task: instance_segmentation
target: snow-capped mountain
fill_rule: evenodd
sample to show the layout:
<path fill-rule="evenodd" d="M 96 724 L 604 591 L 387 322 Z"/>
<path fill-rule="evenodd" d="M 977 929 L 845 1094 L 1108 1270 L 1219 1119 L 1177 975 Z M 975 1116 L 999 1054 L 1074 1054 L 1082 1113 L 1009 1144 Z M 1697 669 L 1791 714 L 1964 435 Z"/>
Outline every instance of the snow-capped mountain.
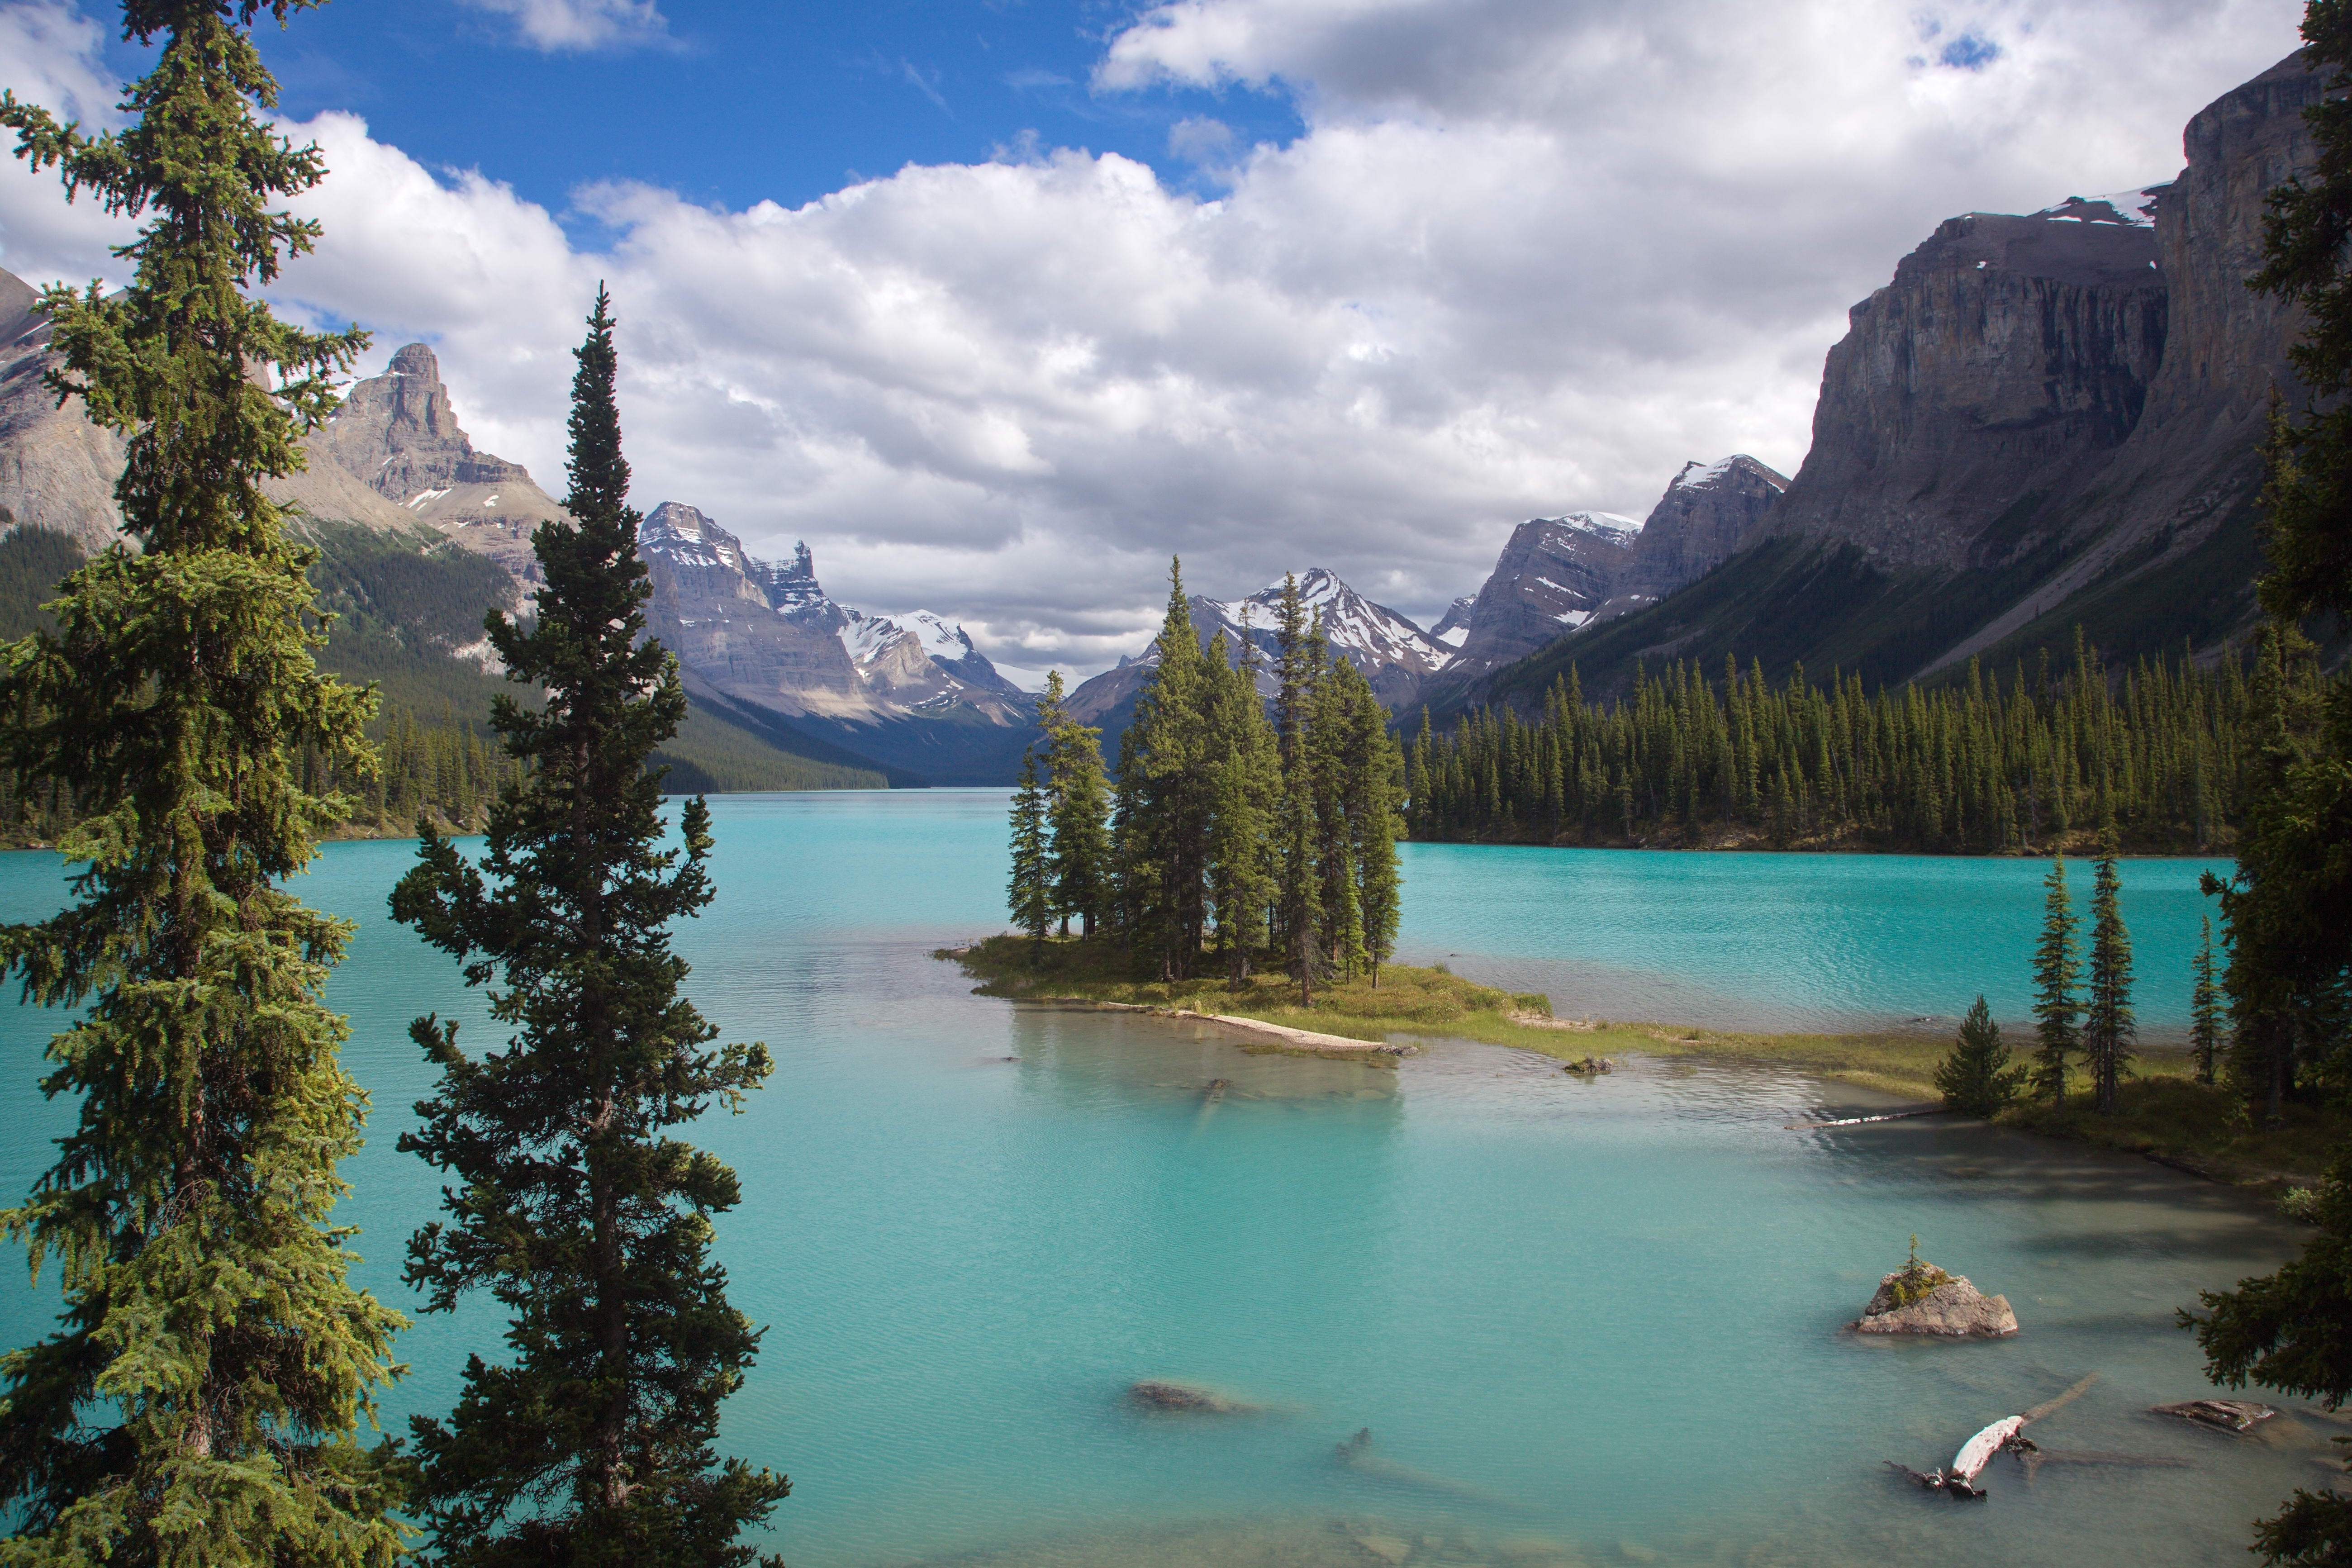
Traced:
<path fill-rule="evenodd" d="M 665 501 L 646 516 L 638 541 L 655 590 L 647 616 L 655 634 L 677 653 L 690 680 L 726 698 L 802 721 L 836 721 L 859 728 L 844 741 L 870 755 L 889 750 L 890 737 L 871 728 L 901 718 L 961 718 L 967 722 L 1024 730 L 1034 718 L 1034 701 L 995 669 L 954 622 L 926 610 L 898 616 L 874 615 L 833 602 L 817 580 L 810 550 L 802 542 L 789 562 L 767 563 L 747 553 L 740 540 L 692 506 Z"/>
<path fill-rule="evenodd" d="M 1410 705 L 1424 681 L 1452 662 L 1454 649 L 1398 612 L 1367 599 L 1326 568 L 1316 567 L 1298 576 L 1297 588 L 1309 620 L 1319 617 L 1328 645 L 1363 673 L 1377 697 L 1393 711 Z M 1222 632 L 1226 638 L 1229 657 L 1237 658 L 1244 639 L 1256 647 L 1269 667 L 1260 674 L 1260 688 L 1271 697 L 1276 685 L 1270 666 L 1276 654 L 1283 584 L 1276 583 L 1238 600 L 1223 601 L 1192 595 L 1187 602 L 1203 649 Z M 1129 705 L 1160 656 L 1156 642 L 1077 687 L 1069 699 L 1069 709 L 1081 721 L 1121 729 Z"/>
<path fill-rule="evenodd" d="M 1516 529 L 1483 588 L 1459 619 L 1450 611 L 1446 620 L 1465 631 L 1453 665 L 1456 676 L 1474 676 L 1499 668 L 1579 627 L 1600 611 L 1633 560 L 1633 546 L 1644 525 L 1637 520 L 1602 511 L 1576 511 L 1555 518 L 1529 520 Z"/>

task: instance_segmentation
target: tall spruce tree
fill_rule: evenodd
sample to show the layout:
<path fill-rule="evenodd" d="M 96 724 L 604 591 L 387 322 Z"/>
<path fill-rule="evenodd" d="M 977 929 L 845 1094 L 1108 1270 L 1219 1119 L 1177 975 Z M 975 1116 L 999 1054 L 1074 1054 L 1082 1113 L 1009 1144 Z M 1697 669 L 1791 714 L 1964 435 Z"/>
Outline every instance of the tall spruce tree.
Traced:
<path fill-rule="evenodd" d="M 320 181 L 319 153 L 283 142 L 256 115 L 277 100 L 248 29 L 263 11 L 282 22 L 306 0 L 131 0 L 124 36 L 162 50 L 122 102 L 129 127 L 97 138 L 4 94 L 0 121 L 19 134 L 18 155 L 144 226 L 117 255 L 136 265 L 121 294 L 50 289 L 42 301 L 63 366 L 47 384 L 130 439 L 115 497 L 135 550 L 113 545 L 68 578 L 51 609 L 57 626 L 7 647 L 0 682 L 0 742 L 19 797 L 64 792 L 80 809 L 60 848 L 77 865 L 71 906 L 52 920 L 0 932 L 0 952 L 33 1002 L 87 1009 L 50 1047 L 44 1092 L 79 1102 L 58 1161 L 0 1227 L 26 1243 L 36 1272 L 56 1258 L 67 1306 L 58 1333 L 0 1359 L 0 1503 L 15 1512 L 5 1562 L 31 1564 L 383 1565 L 401 1555 L 395 1465 L 353 1439 L 402 1320 L 348 1282 L 350 1230 L 331 1225 L 341 1160 L 360 1147 L 366 1097 L 338 1064 L 345 1021 L 321 1005 L 321 989 L 352 930 L 282 890 L 349 804 L 304 790 L 299 766 L 306 747 L 363 774 L 372 698 L 317 671 L 313 653 L 324 641 L 305 571 L 316 555 L 289 545 L 261 481 L 301 468 L 296 436 L 334 408 L 330 379 L 364 344 L 363 335 L 298 332 L 246 295 L 319 233 L 270 205 Z M 274 392 L 247 373 L 264 364 L 280 373 Z"/>
<path fill-rule="evenodd" d="M 2304 111 L 2315 142 L 2316 168 L 2272 194 L 2263 269 L 2251 283 L 2306 309 L 2305 337 L 2291 352 L 2310 398 L 2297 421 L 2274 405 L 2263 496 L 2266 572 L 2260 591 L 2271 620 L 2257 672 L 2258 731 L 2250 749 L 2236 875 L 2226 885 L 2208 877 L 2206 890 L 2220 893 L 2230 957 L 2225 980 L 2234 1026 L 2233 1078 L 2251 1066 L 2275 1123 L 2300 1034 L 2305 1056 L 2333 1067 L 2346 1051 L 2346 999 L 2352 970 L 2352 676 L 2338 670 L 2315 697 L 2299 697 L 2286 677 L 2304 653 L 2296 623 L 2312 616 L 2352 617 L 2352 6 L 2344 0 L 2311 0 L 2303 21 L 2305 62 L 2328 77 L 2323 99 Z M 2249 1382 L 2338 1406 L 2352 1391 L 2352 1146 L 2340 1146 L 2320 1191 L 2319 1231 L 2297 1261 L 2203 1299 L 2204 1312 L 2189 1315 L 2215 1380 L 2235 1387 Z M 2352 1495 L 2297 1489 L 2278 1515 L 2256 1525 L 2256 1549 L 2272 1563 L 2352 1563 Z"/>
<path fill-rule="evenodd" d="M 1041 958 L 1054 911 L 1053 882 L 1046 833 L 1047 796 L 1040 783 L 1034 747 L 1025 751 L 1011 807 L 1011 858 L 1007 906 L 1014 924 L 1032 940 L 1033 959 Z"/>
<path fill-rule="evenodd" d="M 404 1146 L 455 1179 L 443 1192 L 449 1222 L 429 1224 L 412 1239 L 406 1277 L 438 1311 L 486 1289 L 510 1312 L 506 1364 L 468 1357 L 462 1397 L 448 1421 L 414 1421 L 425 1474 L 419 1500 L 439 1563 L 497 1568 L 547 1563 L 635 1568 L 747 1563 L 758 1555 L 738 1540 L 789 1493 L 785 1478 L 713 1453 L 721 1401 L 740 1384 L 761 1335 L 725 1298 L 726 1272 L 710 1258 L 711 1218 L 740 1199 L 732 1171 L 667 1132 L 719 1101 L 735 1110 L 772 1069 L 764 1046 L 726 1045 L 678 989 L 688 968 L 670 949 L 667 926 L 710 901 L 709 811 L 698 797 L 681 810 L 677 847 L 665 848 L 659 777 L 646 763 L 687 713 L 676 660 L 643 635 L 648 594 L 614 395 L 616 364 L 608 300 L 601 288 L 573 384 L 566 522 L 542 522 L 532 541 L 545 580 L 529 631 L 494 611 L 486 625 L 512 680 L 545 688 L 541 710 L 499 698 L 492 724 L 529 775 L 495 805 L 479 868 L 421 822 L 419 860 L 393 893 L 394 914 L 463 962 L 469 984 L 499 984 L 490 1012 L 515 1031 L 507 1047 L 473 1058 L 459 1049 L 457 1025 L 423 1017 L 412 1032 L 444 1075 Z"/>
<path fill-rule="evenodd" d="M 1180 560 L 1171 560 L 1170 603 L 1157 643 L 1158 663 L 1139 694 L 1134 716 L 1121 739 L 1116 797 L 1115 855 L 1118 865 L 1123 921 L 1137 965 L 1167 979 L 1188 979 L 1201 950 L 1207 919 L 1206 859 L 1213 784 L 1203 761 L 1208 738 L 1204 710 L 1213 677 L 1199 642 L 1182 585 Z"/>
<path fill-rule="evenodd" d="M 1355 688 L 1364 686 L 1362 676 L 1343 658 L 1331 658 L 1318 613 L 1310 626 L 1307 658 L 1316 679 L 1308 708 L 1307 785 L 1311 797 L 1315 871 L 1323 917 L 1315 945 L 1323 969 L 1350 978 L 1366 961 L 1357 865 L 1354 857 L 1356 832 L 1349 817 L 1350 746 L 1355 735 Z"/>
<path fill-rule="evenodd" d="M 1207 851 L 1211 899 L 1214 909 L 1216 938 L 1230 988 L 1242 989 L 1250 973 L 1253 950 L 1262 943 L 1276 885 L 1270 843 L 1272 816 L 1280 779 L 1275 738 L 1256 684 L 1260 665 L 1253 644 L 1244 640 L 1237 659 L 1229 660 L 1222 631 L 1213 644 L 1209 667 L 1216 681 L 1209 713 L 1210 742 L 1205 753 L 1214 773 L 1213 823 Z"/>
<path fill-rule="evenodd" d="M 1401 812 L 1404 765 L 1385 710 L 1359 673 L 1352 684 L 1342 797 L 1350 830 L 1349 850 L 1356 875 L 1362 951 L 1373 988 L 1378 989 L 1380 966 L 1392 954 L 1402 913 L 1402 884 L 1396 841 L 1403 827 Z"/>
<path fill-rule="evenodd" d="M 2192 961 L 2191 1026 L 2191 1054 L 2197 1082 L 2210 1086 L 2215 1082 L 2221 1032 L 2220 994 L 2216 982 L 2210 917 L 2200 918 L 2200 947 Z"/>
<path fill-rule="evenodd" d="M 2120 1079 L 2129 1073 L 2137 1031 L 2131 997 L 2132 952 L 2129 935 L 2120 914 L 2116 828 L 2110 814 L 2103 823 L 2092 906 L 2092 930 L 2085 982 L 2083 1040 L 2094 1074 L 2095 1110 L 2105 1116 L 2116 1113 Z"/>
<path fill-rule="evenodd" d="M 1099 731 L 1076 722 L 1066 710 L 1061 673 L 1049 671 L 1047 689 L 1040 706 L 1039 723 L 1046 737 L 1049 847 L 1047 863 L 1053 910 L 1062 920 L 1066 935 L 1071 916 L 1078 918 L 1081 938 L 1089 938 L 1109 905 L 1113 871 L 1108 824 L 1111 799 L 1099 747 Z"/>
<path fill-rule="evenodd" d="M 1287 968 L 1299 985 L 1302 1006 L 1311 1004 L 1314 982 L 1323 973 L 1319 939 L 1325 923 L 1321 881 L 1317 873 L 1316 751 L 1311 727 L 1319 681 L 1318 657 L 1293 574 L 1286 574 L 1277 612 L 1276 729 L 1280 781 L 1274 828 L 1274 856 L 1276 881 L 1276 927 Z"/>
<path fill-rule="evenodd" d="M 2080 972 L 2063 854 L 2053 854 L 2051 871 L 2045 879 L 2045 918 L 2035 952 L 2036 994 L 2033 1010 L 2036 1020 L 2037 1045 L 2032 1085 L 2056 1110 L 2063 1110 L 2067 1075 L 2080 1042 L 2077 1026 L 2082 1007 L 2074 989 Z"/>

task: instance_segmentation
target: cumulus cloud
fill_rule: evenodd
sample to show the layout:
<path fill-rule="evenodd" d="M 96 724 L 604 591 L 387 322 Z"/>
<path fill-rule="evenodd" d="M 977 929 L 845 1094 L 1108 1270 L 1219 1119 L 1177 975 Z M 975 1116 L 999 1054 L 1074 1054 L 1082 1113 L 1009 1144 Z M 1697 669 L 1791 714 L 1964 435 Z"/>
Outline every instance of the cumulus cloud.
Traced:
<path fill-rule="evenodd" d="M 668 23 L 655 0 L 463 0 L 477 9 L 511 17 L 520 41 L 546 51 L 575 51 L 628 47 L 667 42 Z"/>
<path fill-rule="evenodd" d="M 377 361 L 412 336 L 433 342 L 475 439 L 559 485 L 569 351 L 597 279 L 610 280 L 622 321 L 624 410 L 640 501 L 691 500 L 771 555 L 806 537 L 828 586 L 849 604 L 959 615 L 988 654 L 1017 667 L 1106 664 L 1154 622 L 1171 552 L 1196 590 L 1235 595 L 1307 564 L 1328 564 L 1373 597 L 1425 616 L 1476 585 L 1517 521 L 1584 506 L 1642 514 L 1684 460 L 1745 450 L 1788 471 L 1802 458 L 1822 356 L 1860 300 L 1943 217 L 1967 209 L 2032 210 L 2071 192 L 2123 188 L 2175 172 L 2185 118 L 2294 46 L 2294 0 L 2086 0 L 1910 9 L 1850 0 L 1182 0 L 1147 11 L 1106 46 L 1097 91 L 1278 87 L 1297 94 L 1307 130 L 1287 146 L 1219 147 L 1206 121 L 1173 138 L 1184 157 L 1220 158 L 1215 199 L 1173 187 L 1131 159 L 1017 143 L 991 163 L 910 167 L 803 205 L 719 209 L 635 184 L 574 193 L 611 241 L 585 254 L 550 213 L 476 173 L 426 170 L 345 114 L 310 122 L 335 173 L 302 206 L 327 226 L 320 253 L 289 268 L 285 302 L 314 319 L 377 327 Z"/>

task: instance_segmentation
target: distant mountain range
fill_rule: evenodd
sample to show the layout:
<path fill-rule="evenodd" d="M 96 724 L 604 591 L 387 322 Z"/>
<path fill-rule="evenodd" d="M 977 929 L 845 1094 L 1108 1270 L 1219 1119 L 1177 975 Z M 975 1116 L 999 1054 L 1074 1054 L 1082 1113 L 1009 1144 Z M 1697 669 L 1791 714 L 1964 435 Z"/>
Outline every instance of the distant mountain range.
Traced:
<path fill-rule="evenodd" d="M 1857 670 L 1874 684 L 1943 674 L 1976 654 L 2003 660 L 2067 638 L 2077 621 L 2112 655 L 2218 646 L 2243 634 L 2252 615 L 2259 423 L 2272 384 L 2292 390 L 2290 313 L 2242 286 L 2258 263 L 2264 194 L 2313 158 L 2300 110 L 2319 99 L 2321 82 L 2293 57 L 2202 110 L 2186 130 L 2187 168 L 2172 182 L 2018 215 L 1970 213 L 1941 224 L 1850 317 L 1850 331 L 1827 355 L 1811 451 L 1792 479 L 1744 455 L 1685 465 L 1643 520 L 1586 510 L 1520 523 L 1483 585 L 1425 629 L 1317 566 L 1298 582 L 1328 639 L 1403 721 L 1497 700 L 1528 706 L 1573 663 L 1588 693 L 1623 689 L 1636 668 L 1679 658 Z M 1002 676 L 949 615 L 873 616 L 831 600 L 804 543 L 784 563 L 763 562 L 693 505 L 666 500 L 647 513 L 640 546 L 653 580 L 652 630 L 679 655 L 698 717 L 678 754 L 691 778 L 1007 783 L 1034 731 L 1036 699 Z M 520 466 L 476 450 L 458 422 L 430 347 L 407 344 L 309 441 L 310 468 L 272 489 L 344 557 L 326 568 L 381 634 L 368 673 L 444 693 L 496 666 L 456 598 L 519 606 L 536 575 L 528 537 L 560 508 Z M 122 445 L 40 387 L 48 335 L 28 287 L 0 271 L 0 520 L 58 531 L 87 551 L 112 539 Z M 1150 647 L 1076 689 L 1070 708 L 1114 744 L 1159 654 Z M 1200 637 L 1272 648 L 1278 584 L 1235 600 L 1192 599 Z M 404 551 L 419 593 L 368 595 Z M 420 596 L 441 606 L 429 617 L 402 610 Z"/>

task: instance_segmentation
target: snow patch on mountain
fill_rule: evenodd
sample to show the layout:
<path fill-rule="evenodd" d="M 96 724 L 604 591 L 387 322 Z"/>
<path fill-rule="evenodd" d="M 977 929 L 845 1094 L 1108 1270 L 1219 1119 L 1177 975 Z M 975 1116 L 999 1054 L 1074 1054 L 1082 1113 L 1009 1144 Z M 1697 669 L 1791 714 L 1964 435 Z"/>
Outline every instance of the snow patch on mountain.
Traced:
<path fill-rule="evenodd" d="M 1580 510 L 1541 521 L 1566 526 L 1614 543 L 1628 544 L 1643 531 L 1643 521 L 1598 510 Z"/>

